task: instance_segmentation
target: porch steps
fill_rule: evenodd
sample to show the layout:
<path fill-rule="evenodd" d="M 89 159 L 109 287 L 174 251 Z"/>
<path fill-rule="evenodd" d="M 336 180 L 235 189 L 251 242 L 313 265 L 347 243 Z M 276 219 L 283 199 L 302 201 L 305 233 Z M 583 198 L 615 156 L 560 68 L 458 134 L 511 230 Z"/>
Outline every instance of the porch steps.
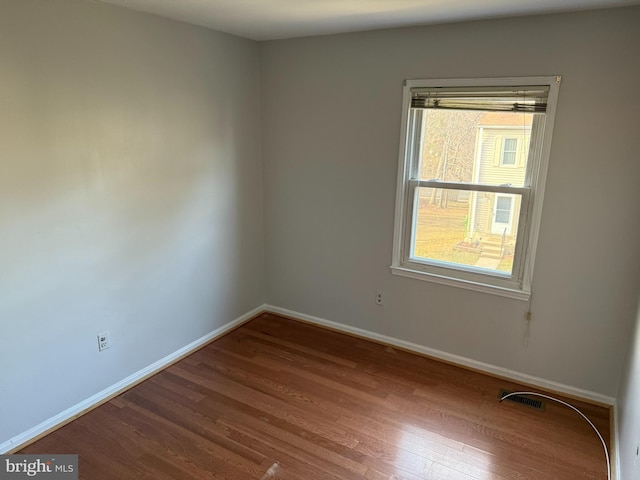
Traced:
<path fill-rule="evenodd" d="M 481 258 L 501 259 L 503 255 L 501 251 L 501 241 L 496 241 L 488 240 L 482 242 L 482 252 L 480 255 Z"/>

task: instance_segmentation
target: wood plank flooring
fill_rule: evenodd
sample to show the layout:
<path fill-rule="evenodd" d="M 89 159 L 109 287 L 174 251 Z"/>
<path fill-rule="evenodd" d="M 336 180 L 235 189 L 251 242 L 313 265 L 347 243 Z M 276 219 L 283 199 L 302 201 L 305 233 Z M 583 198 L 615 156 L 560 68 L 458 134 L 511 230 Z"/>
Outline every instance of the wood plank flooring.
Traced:
<path fill-rule="evenodd" d="M 508 402 L 498 403 L 499 389 L 518 390 L 525 387 L 384 346 L 270 314 L 264 314 L 98 408 L 24 449 L 21 453 L 79 453 L 81 479 L 196 479 L 321 480 L 325 479 L 410 480 L 550 480 L 607 479 L 604 455 L 596 434 L 574 411 L 549 401 L 544 412 Z M 569 400 L 591 418 L 608 442 L 609 434 L 609 409 Z"/>

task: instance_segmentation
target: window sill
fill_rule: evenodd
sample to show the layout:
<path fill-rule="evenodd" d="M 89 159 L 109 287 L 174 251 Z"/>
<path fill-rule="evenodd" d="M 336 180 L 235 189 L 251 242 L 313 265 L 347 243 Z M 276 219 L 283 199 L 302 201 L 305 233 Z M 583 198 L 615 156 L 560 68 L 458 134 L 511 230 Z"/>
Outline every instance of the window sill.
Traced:
<path fill-rule="evenodd" d="M 445 276 L 432 273 L 415 270 L 403 267 L 391 266 L 391 270 L 394 275 L 442 284 L 459 288 L 510 298 L 523 301 L 528 301 L 531 294 L 529 291 L 508 288 L 455 278 Z"/>

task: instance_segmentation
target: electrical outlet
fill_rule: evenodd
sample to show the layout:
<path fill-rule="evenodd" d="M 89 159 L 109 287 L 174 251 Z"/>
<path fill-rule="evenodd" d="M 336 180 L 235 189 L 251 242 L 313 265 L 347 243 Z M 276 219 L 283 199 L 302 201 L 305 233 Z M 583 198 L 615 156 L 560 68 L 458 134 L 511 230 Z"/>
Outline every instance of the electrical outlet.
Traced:
<path fill-rule="evenodd" d="M 99 351 L 103 351 L 109 348 L 110 348 L 110 342 L 109 331 L 98 334 L 97 339 L 98 337 L 98 343 Z"/>
<path fill-rule="evenodd" d="M 384 297 L 383 292 L 379 291 L 376 291 L 375 298 L 375 303 L 380 306 L 383 306 L 384 304 Z"/>

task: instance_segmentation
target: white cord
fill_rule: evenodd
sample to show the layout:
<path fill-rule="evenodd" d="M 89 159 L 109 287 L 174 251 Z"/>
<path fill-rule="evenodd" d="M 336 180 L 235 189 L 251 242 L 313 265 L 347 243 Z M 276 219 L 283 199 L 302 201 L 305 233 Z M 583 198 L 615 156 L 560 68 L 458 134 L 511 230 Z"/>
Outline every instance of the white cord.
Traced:
<path fill-rule="evenodd" d="M 607 476 L 608 480 L 611 480 L 611 469 L 609 455 L 607 447 L 605 442 L 602 436 L 598 430 L 595 426 L 589 419 L 589 418 L 578 409 L 572 405 L 568 403 L 553 397 L 543 394 L 532 392 L 513 392 L 505 395 L 500 398 L 500 402 L 501 402 L 511 396 L 518 395 L 526 395 L 537 396 L 541 397 L 557 402 L 566 406 L 570 408 L 579 414 L 592 428 L 596 433 L 602 444 L 604 451 L 606 459 L 607 467 Z"/>

